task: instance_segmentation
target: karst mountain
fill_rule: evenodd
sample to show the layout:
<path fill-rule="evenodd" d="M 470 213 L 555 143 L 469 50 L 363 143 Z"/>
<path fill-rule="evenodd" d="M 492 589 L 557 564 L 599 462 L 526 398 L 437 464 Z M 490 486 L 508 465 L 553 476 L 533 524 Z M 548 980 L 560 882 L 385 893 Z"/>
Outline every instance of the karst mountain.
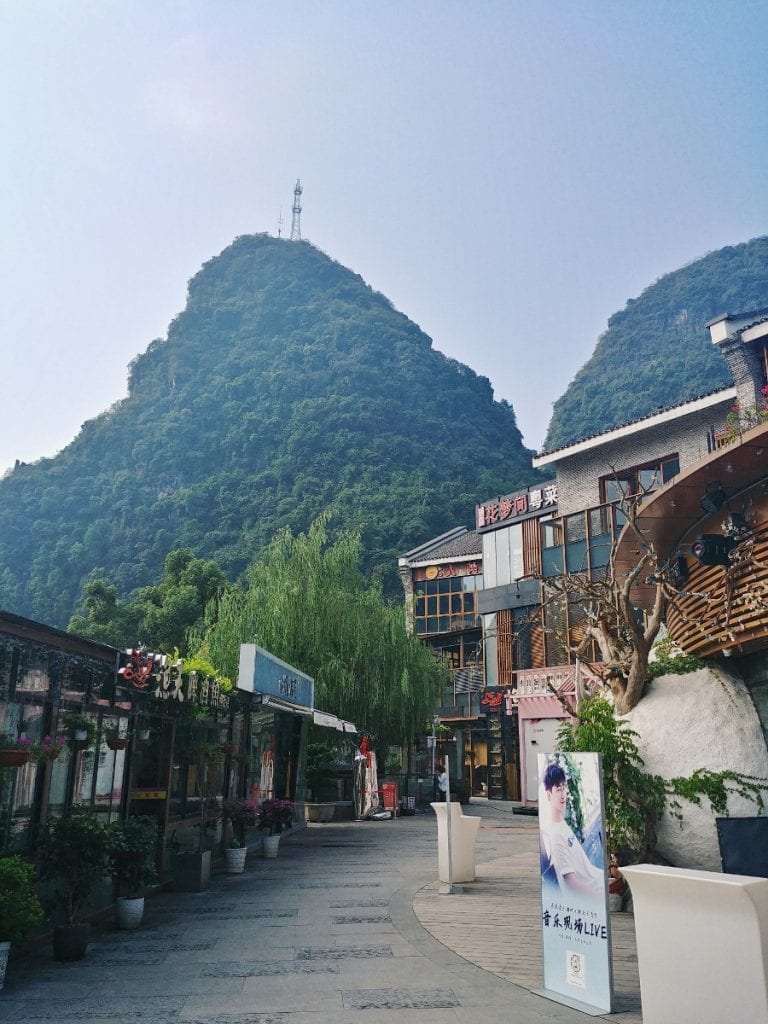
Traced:
<path fill-rule="evenodd" d="M 728 385 L 731 381 L 724 359 L 711 342 L 706 323 L 720 315 L 768 307 L 768 237 L 759 237 L 749 242 L 716 250 L 676 271 L 662 277 L 609 319 L 607 331 L 600 337 L 594 351 L 561 398 L 556 401 L 544 447 L 549 451 L 653 413 L 657 408 L 674 405 Z"/>
<path fill-rule="evenodd" d="M 308 243 L 256 235 L 240 237 L 190 280 L 187 305 L 170 326 L 166 338 L 153 341 L 130 365 L 127 397 L 84 425 L 76 438 L 55 457 L 17 466 L 0 481 L 0 608 L 63 627 L 76 609 L 89 574 L 96 569 L 125 595 L 160 578 L 168 551 L 185 546 L 201 557 L 213 559 L 234 579 L 281 528 L 304 531 L 321 512 L 332 511 L 331 525 L 360 527 L 370 570 L 394 581 L 398 554 L 459 524 L 472 524 L 473 504 L 536 479 L 509 403 L 495 401 L 489 381 L 437 351 L 425 333 L 359 277 Z"/>

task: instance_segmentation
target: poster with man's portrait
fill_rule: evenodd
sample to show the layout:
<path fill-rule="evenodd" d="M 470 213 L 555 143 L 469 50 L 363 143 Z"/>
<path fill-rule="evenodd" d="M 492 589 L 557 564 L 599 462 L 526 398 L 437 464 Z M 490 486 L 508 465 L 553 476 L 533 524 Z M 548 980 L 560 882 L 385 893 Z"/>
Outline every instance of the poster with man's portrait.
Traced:
<path fill-rule="evenodd" d="M 544 994 L 556 999 L 560 996 L 610 1012 L 612 1000 L 606 835 L 600 755 L 591 753 L 552 753 L 538 755 L 539 801 L 539 823 L 544 969 Z"/>

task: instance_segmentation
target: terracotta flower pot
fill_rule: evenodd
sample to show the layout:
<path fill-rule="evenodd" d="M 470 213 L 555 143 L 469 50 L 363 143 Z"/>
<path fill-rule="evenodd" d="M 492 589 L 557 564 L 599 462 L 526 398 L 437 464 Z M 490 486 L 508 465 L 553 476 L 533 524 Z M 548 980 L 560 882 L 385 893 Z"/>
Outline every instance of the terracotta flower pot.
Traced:
<path fill-rule="evenodd" d="M 20 767 L 26 764 L 30 759 L 31 753 L 29 750 L 17 749 L 2 749 L 0 752 L 0 767 Z"/>

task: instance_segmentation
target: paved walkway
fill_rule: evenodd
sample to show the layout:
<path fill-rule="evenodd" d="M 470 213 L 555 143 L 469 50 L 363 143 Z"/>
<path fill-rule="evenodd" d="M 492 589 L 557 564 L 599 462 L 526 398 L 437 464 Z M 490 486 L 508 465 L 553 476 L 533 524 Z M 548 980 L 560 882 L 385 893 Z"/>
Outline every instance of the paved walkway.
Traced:
<path fill-rule="evenodd" d="M 86 959 L 73 965 L 53 962 L 49 948 L 12 963 L 0 1002 L 0 1021 L 177 1024 L 541 1024 L 583 1024 L 593 1018 L 531 993 L 540 983 L 535 818 L 510 814 L 510 805 L 470 806 L 484 818 L 478 839 L 478 879 L 459 895 L 439 896 L 436 884 L 436 821 L 431 813 L 382 822 L 343 823 L 311 826 L 283 838 L 277 861 L 251 855 L 244 875 L 215 874 L 209 890 L 196 894 L 164 893 L 148 901 L 144 926 L 138 932 L 118 932 L 110 922 L 96 929 Z M 621 922 L 620 1012 L 606 1019 L 627 1024 L 640 1024 L 637 978 L 632 973 L 631 917 Z"/>

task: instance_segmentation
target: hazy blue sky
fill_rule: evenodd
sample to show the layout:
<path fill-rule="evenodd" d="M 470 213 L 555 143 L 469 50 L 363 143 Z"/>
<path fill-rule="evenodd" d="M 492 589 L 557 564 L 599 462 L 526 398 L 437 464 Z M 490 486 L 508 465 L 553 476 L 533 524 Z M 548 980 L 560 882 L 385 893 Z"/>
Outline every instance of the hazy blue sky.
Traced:
<path fill-rule="evenodd" d="M 0 167 L 2 400 L 0 404 L 0 467 L 55 454 L 93 417 L 126 394 L 127 366 L 184 306 L 187 280 L 239 234 L 276 230 L 281 209 L 288 226 L 295 178 L 304 183 L 303 235 L 387 296 L 433 338 L 435 347 L 489 377 L 498 397 L 511 401 L 528 446 L 540 446 L 555 401 L 591 352 L 610 315 L 663 274 L 714 249 L 768 232 L 768 88 L 765 52 L 768 6 L 763 0 L 557 0 L 418 0 L 294 2 L 287 0 L 160 0 L 0 0 Z"/>

